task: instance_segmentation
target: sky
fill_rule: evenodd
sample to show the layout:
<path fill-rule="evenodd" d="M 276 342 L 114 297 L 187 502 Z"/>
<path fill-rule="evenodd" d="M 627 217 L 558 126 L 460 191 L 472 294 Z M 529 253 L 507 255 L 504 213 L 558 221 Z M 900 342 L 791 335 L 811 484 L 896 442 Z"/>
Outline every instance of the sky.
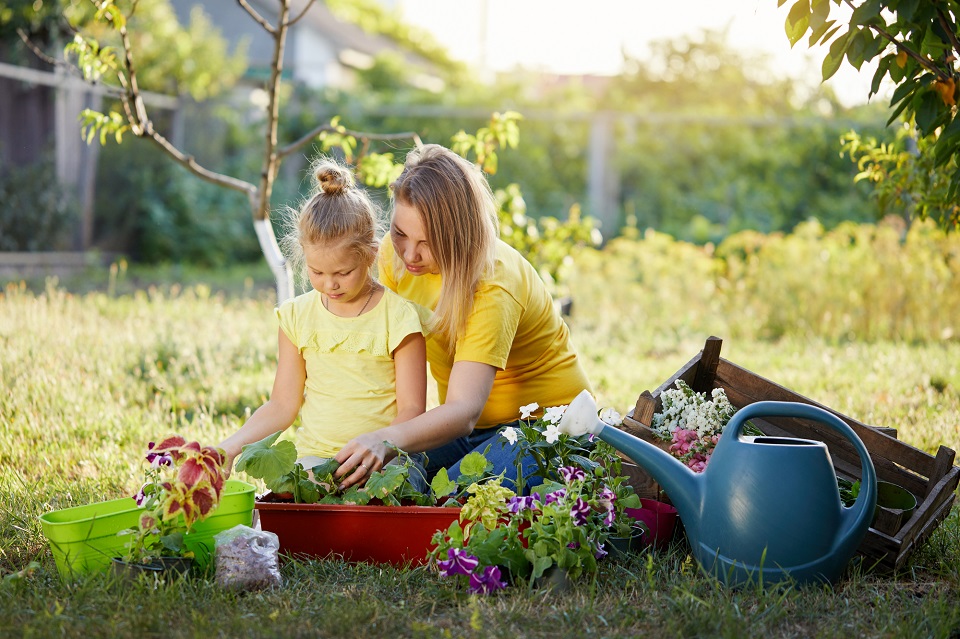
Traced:
<path fill-rule="evenodd" d="M 706 29 L 729 29 L 729 42 L 746 54 L 755 53 L 767 56 L 770 66 L 792 77 L 807 78 L 812 85 L 820 80 L 820 65 L 827 51 L 822 46 L 809 51 L 804 38 L 792 50 L 784 32 L 784 24 L 791 1 L 778 8 L 776 0 L 468 0 L 396 0 L 397 7 L 406 20 L 427 30 L 456 57 L 480 68 L 482 64 L 493 71 L 508 71 L 518 66 L 565 74 L 616 74 L 622 63 L 621 48 L 642 60 L 650 42 L 697 34 Z M 828 83 L 845 104 L 856 104 L 866 102 L 874 69 L 866 65 L 858 72 L 845 63 Z"/>

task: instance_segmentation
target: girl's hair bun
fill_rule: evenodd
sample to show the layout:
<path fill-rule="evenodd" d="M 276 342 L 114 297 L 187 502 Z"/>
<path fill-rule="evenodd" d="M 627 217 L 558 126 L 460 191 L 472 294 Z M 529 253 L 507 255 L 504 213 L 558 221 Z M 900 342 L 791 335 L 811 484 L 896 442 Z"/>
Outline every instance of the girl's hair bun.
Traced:
<path fill-rule="evenodd" d="M 327 195 L 338 195 L 353 187 L 354 182 L 352 173 L 346 168 L 334 162 L 328 161 L 321 161 L 314 168 L 314 174 L 317 180 L 320 191 Z"/>

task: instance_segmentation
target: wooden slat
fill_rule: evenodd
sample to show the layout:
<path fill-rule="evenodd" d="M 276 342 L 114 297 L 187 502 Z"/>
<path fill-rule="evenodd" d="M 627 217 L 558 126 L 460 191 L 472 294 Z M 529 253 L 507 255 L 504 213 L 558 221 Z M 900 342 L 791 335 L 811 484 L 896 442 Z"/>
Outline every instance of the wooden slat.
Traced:
<path fill-rule="evenodd" d="M 953 469 L 953 465 L 956 455 L 955 451 L 946 447 L 941 445 L 938 449 L 934 462 L 934 467 L 931 475 L 931 479 L 938 480 L 944 477 Z M 928 491 L 924 496 L 935 490 L 934 481 L 931 481 L 928 487 Z"/>
<path fill-rule="evenodd" d="M 753 399 L 747 403 L 765 400 L 800 402 L 819 407 L 835 415 L 850 425 L 870 451 L 873 457 L 879 456 L 896 462 L 926 477 L 930 477 L 933 465 L 931 456 L 922 451 L 881 433 L 858 421 L 772 382 L 721 358 L 717 373 L 717 384 L 729 392 L 734 389 L 742 400 Z"/>
<path fill-rule="evenodd" d="M 714 387 L 717 368 L 719 363 L 722 340 L 714 336 L 710 336 L 706 341 L 703 349 L 701 352 L 701 357 L 695 373 L 691 387 L 696 392 L 709 394 Z"/>
<path fill-rule="evenodd" d="M 650 391 L 644 390 L 639 397 L 635 406 L 632 417 L 638 423 L 648 427 L 652 426 L 652 419 L 655 412 L 656 401 Z"/>

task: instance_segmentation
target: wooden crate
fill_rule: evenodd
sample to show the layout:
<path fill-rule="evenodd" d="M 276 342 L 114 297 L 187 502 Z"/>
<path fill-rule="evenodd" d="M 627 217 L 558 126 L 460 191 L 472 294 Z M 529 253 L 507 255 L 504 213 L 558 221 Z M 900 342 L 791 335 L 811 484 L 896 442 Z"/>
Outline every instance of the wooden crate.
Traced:
<path fill-rule="evenodd" d="M 623 430 L 665 448 L 667 444 L 655 436 L 650 428 L 654 413 L 661 408 L 660 394 L 681 379 L 697 392 L 709 392 L 714 388 L 722 388 L 733 405 L 739 409 L 754 402 L 769 400 L 807 403 L 829 411 L 851 426 L 866 446 L 873 461 L 878 479 L 901 485 L 917 497 L 918 505 L 912 516 L 892 536 L 871 528 L 857 551 L 870 563 L 887 570 L 900 569 L 950 512 L 960 480 L 960 468 L 954 466 L 956 451 L 941 445 L 935 457 L 898 440 L 896 429 L 869 426 L 798 394 L 720 357 L 721 339 L 711 336 L 706 342 L 704 349 L 653 392 L 645 391 L 640 395 L 635 407 L 624 420 Z M 753 421 L 766 435 L 820 440 L 828 446 L 837 475 L 851 480 L 860 479 L 860 461 L 854 447 L 841 435 L 828 426 L 804 419 L 772 417 Z M 660 488 L 642 469 L 634 468 L 629 471 L 636 489 L 641 496 L 656 497 Z"/>

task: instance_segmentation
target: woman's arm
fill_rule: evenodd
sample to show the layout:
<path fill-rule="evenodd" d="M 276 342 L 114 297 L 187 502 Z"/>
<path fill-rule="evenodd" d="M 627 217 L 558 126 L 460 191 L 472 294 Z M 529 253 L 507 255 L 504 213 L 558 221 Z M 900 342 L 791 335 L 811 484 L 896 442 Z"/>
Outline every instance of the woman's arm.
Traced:
<path fill-rule="evenodd" d="M 379 468 L 393 457 L 393 451 L 385 445 L 385 441 L 407 452 L 420 452 L 434 448 L 469 434 L 478 420 L 491 391 L 497 369 L 491 365 L 468 361 L 455 362 L 452 368 L 445 403 L 405 422 L 393 424 L 373 432 L 358 436 L 349 442 L 335 457 L 341 464 L 335 476 L 346 478 L 342 485 L 348 487 L 363 478 L 366 474 L 353 472 L 362 462 L 369 468 Z"/>
<path fill-rule="evenodd" d="M 233 461 L 244 445 L 255 442 L 289 427 L 295 419 L 302 405 L 306 374 L 305 361 L 297 348 L 280 328 L 278 332 L 278 366 L 270 399 L 256 410 L 238 431 L 224 440 L 219 445 L 227 454 L 226 469 L 232 468 Z"/>

